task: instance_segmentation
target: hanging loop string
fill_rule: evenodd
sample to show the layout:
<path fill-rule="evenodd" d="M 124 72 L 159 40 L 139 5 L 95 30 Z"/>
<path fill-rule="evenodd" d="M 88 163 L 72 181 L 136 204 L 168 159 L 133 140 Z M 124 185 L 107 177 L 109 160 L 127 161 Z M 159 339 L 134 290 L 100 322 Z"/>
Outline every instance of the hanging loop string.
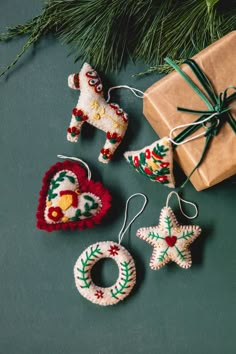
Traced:
<path fill-rule="evenodd" d="M 173 144 L 178 146 L 188 142 L 196 139 L 202 136 L 206 136 L 206 132 L 203 132 L 198 134 L 194 136 L 179 142 L 176 142 L 173 137 L 173 135 L 174 131 L 182 128 L 194 126 L 200 125 L 204 125 L 205 122 L 209 121 L 215 116 L 219 115 L 219 113 L 217 112 L 215 113 L 214 113 L 208 117 L 199 121 L 190 123 L 183 124 L 175 127 L 171 129 L 169 134 L 169 138 L 168 138 Z M 216 128 L 219 124 L 219 119 L 217 119 Z"/>
<path fill-rule="evenodd" d="M 143 211 L 144 210 L 147 203 L 147 197 L 142 193 L 136 193 L 132 195 L 131 195 L 126 202 L 125 213 L 124 221 L 121 229 L 118 235 L 118 240 L 120 245 L 121 243 L 123 238 L 126 232 L 131 225 L 136 219 Z M 137 196 L 141 196 L 144 198 L 144 202 L 142 207 L 140 210 L 133 218 L 126 227 L 125 227 L 127 219 L 128 213 L 128 207 L 129 203 L 132 198 L 136 197 Z"/>
<path fill-rule="evenodd" d="M 176 196 L 178 200 L 179 205 L 181 213 L 187 218 L 189 219 L 193 219 L 197 217 L 198 213 L 198 209 L 196 205 L 197 204 L 195 204 L 191 202 L 187 201 L 180 197 L 178 193 L 174 191 L 173 191 L 168 194 L 166 202 L 166 207 L 170 206 L 169 205 L 169 202 L 172 195 L 176 195 Z M 180 203 L 183 203 L 188 204 L 193 206 L 195 210 L 195 214 L 192 216 L 190 216 L 185 213 L 184 212 L 182 208 L 182 204 Z"/>
<path fill-rule="evenodd" d="M 87 170 L 87 176 L 88 180 L 91 180 L 91 171 L 87 163 L 81 159 L 75 157 L 71 157 L 63 155 L 57 155 L 58 158 L 64 159 L 68 159 L 80 162 Z"/>
<path fill-rule="evenodd" d="M 138 89 L 131 87 L 127 85 L 118 85 L 120 86 L 116 86 L 109 88 L 107 95 L 107 99 L 106 102 L 109 102 L 110 100 L 111 95 L 110 94 L 112 90 L 121 88 L 125 88 L 130 90 L 135 96 L 139 98 L 143 98 L 144 96 L 144 92 Z"/>

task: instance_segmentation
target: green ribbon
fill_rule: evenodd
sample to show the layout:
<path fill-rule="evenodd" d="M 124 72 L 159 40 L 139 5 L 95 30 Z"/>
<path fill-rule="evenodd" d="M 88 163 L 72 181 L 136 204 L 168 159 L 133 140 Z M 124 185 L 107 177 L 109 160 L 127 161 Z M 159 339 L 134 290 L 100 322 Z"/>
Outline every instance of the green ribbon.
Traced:
<path fill-rule="evenodd" d="M 190 59 L 186 60 L 185 62 L 190 68 L 198 80 L 201 88 L 199 88 L 187 74 L 168 57 L 164 60 L 176 70 L 205 104 L 206 104 L 207 110 L 199 110 L 180 107 L 176 107 L 178 111 L 199 115 L 201 116 L 193 122 L 195 123 L 199 122 L 212 115 L 215 114 L 212 118 L 210 118 L 206 125 L 202 124 L 206 130 L 205 136 L 206 138 L 201 157 L 197 164 L 181 187 L 183 187 L 189 180 L 192 175 L 202 162 L 207 152 L 213 137 L 217 135 L 224 123 L 227 122 L 236 135 L 236 121 L 233 117 L 230 111 L 232 107 L 231 102 L 236 99 L 236 86 L 230 86 L 228 87 L 217 95 L 211 83 L 205 74 L 194 60 Z M 173 139 L 177 143 L 181 143 L 189 136 L 199 129 L 199 125 L 195 125 L 187 127 Z M 235 92 L 229 95 L 228 93 L 229 89 L 233 89 Z"/>

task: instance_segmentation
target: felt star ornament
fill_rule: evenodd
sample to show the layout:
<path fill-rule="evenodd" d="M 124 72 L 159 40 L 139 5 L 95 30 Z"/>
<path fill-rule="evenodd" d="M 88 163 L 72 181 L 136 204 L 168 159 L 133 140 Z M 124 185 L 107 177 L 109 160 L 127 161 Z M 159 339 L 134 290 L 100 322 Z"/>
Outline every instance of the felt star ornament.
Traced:
<path fill-rule="evenodd" d="M 137 232 L 137 236 L 152 245 L 154 249 L 150 261 L 150 267 L 154 270 L 159 269 L 169 262 L 172 261 L 176 262 L 181 268 L 189 268 L 192 263 L 191 254 L 188 246 L 198 237 L 201 232 L 200 226 L 194 225 L 189 225 L 187 226 L 179 225 L 175 216 L 171 208 L 166 205 L 162 210 L 160 215 L 159 226 L 140 228 Z"/>

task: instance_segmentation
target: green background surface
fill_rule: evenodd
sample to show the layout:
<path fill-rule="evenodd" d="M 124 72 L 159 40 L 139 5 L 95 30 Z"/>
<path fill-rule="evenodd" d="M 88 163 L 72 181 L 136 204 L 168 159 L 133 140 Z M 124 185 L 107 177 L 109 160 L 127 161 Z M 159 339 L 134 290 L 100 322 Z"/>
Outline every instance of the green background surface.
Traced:
<path fill-rule="evenodd" d="M 85 126 L 77 145 L 66 141 L 66 130 L 71 118 L 71 110 L 77 102 L 78 93 L 67 87 L 67 75 L 79 71 L 82 61 L 74 65 L 73 56 L 67 57 L 69 51 L 50 35 L 28 52 L 16 67 L 4 78 L 0 79 L 0 113 L 1 131 L 0 140 L 1 162 L 0 184 L 1 188 L 0 203 L 0 354 L 75 354 L 131 354 L 135 353 L 198 354 L 231 354 L 235 353 L 235 295 L 236 291 L 235 274 L 236 267 L 235 254 L 235 177 L 205 191 L 196 192 L 190 183 L 184 191 L 183 197 L 198 204 L 200 213 L 195 222 L 203 228 L 202 234 L 191 246 L 193 261 L 192 269 L 184 270 L 173 263 L 156 272 L 149 268 L 149 260 L 152 250 L 151 246 L 134 236 L 138 227 L 157 225 L 160 210 L 164 206 L 169 189 L 150 182 L 132 170 L 123 157 L 123 151 L 140 149 L 158 138 L 142 114 L 142 100 L 133 96 L 131 92 L 120 90 L 113 96 L 129 114 L 129 128 L 125 139 L 111 163 L 106 166 L 98 162 L 97 158 L 105 138 L 103 132 Z M 94 180 L 101 181 L 111 192 L 113 199 L 112 208 L 102 224 L 91 230 L 47 233 L 36 229 L 35 213 L 42 178 L 47 169 L 57 161 L 57 153 L 80 157 L 89 163 Z M 133 255 L 137 268 L 137 284 L 130 296 L 123 302 L 111 307 L 99 307 L 82 298 L 74 286 L 73 267 L 77 258 L 86 247 L 97 241 L 116 240 L 123 221 L 125 201 L 134 192 L 144 192 L 150 203 L 125 236 L 123 244 Z M 39 12 L 41 8 L 41 0 L 1 0 L 0 11 L 0 29 L 23 22 Z M 131 76 L 144 69 L 144 64 L 130 64 L 118 75 L 100 73 L 107 86 L 127 84 L 145 90 L 159 78 L 155 75 L 140 79 Z M 24 42 L 23 38 L 0 45 L 0 64 L 3 68 L 15 56 Z M 97 277 L 110 284 L 116 279 L 117 268 L 110 260 L 97 269 Z M 141 208 L 142 200 L 137 198 L 130 206 L 130 218 Z M 174 198 L 170 203 L 182 223 L 190 223 L 179 214 L 177 202 Z M 222 158 L 235 158 L 235 153 L 230 157 L 225 157 L 222 150 Z"/>

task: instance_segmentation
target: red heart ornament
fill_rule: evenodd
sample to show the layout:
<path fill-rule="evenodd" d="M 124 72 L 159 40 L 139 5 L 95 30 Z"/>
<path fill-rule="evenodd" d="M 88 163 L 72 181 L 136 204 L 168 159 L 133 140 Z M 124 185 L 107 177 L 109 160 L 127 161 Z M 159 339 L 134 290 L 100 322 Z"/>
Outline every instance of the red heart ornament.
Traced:
<path fill-rule="evenodd" d="M 43 179 L 43 183 L 39 198 L 37 214 L 36 215 L 38 228 L 49 232 L 62 229 L 76 229 L 93 228 L 95 224 L 99 224 L 101 220 L 105 215 L 110 207 L 111 203 L 111 197 L 109 192 L 101 183 L 92 181 L 87 179 L 87 172 L 78 163 L 67 160 L 55 164 L 46 172 Z"/>
<path fill-rule="evenodd" d="M 164 238 L 166 239 L 165 240 L 168 245 L 168 246 L 172 247 L 176 244 L 177 238 L 176 236 L 168 236 Z"/>

